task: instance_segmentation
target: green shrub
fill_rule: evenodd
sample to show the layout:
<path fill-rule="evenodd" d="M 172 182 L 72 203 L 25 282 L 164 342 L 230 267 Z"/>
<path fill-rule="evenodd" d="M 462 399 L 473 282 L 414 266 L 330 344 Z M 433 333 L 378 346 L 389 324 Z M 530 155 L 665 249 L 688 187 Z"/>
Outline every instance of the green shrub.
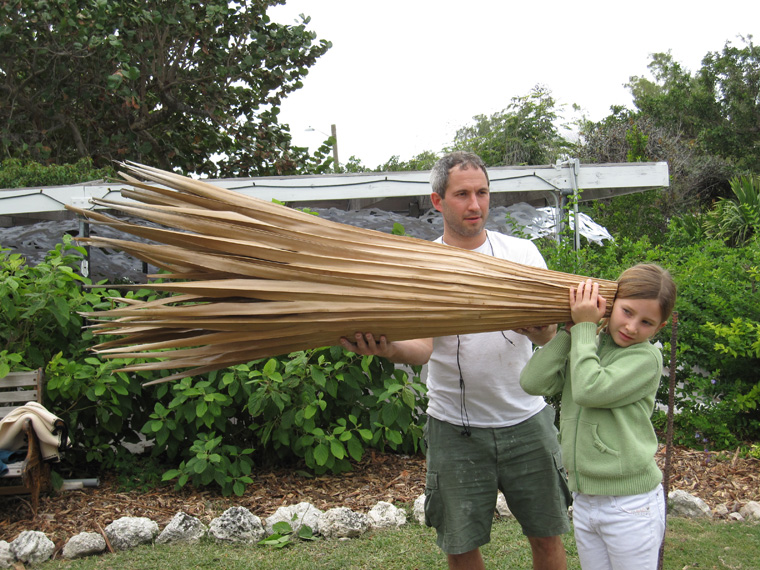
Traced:
<path fill-rule="evenodd" d="M 114 169 L 95 169 L 91 158 L 83 158 L 76 163 L 60 165 L 55 164 L 44 165 L 34 161 L 23 162 L 19 159 L 9 158 L 0 163 L 0 188 L 16 188 L 42 186 L 51 186 L 72 184 L 108 178 L 114 175 Z"/>
<path fill-rule="evenodd" d="M 210 374 L 207 378 L 183 379 L 167 388 L 173 397 L 167 406 L 158 401 L 142 432 L 157 441 L 152 453 L 165 454 L 171 459 L 183 458 L 179 468 L 165 473 L 165 479 L 177 479 L 177 484 L 206 484 L 213 479 L 227 493 L 240 493 L 253 464 L 295 464 L 302 462 L 307 469 L 317 474 L 350 470 L 350 460 L 360 461 L 367 447 L 413 453 L 419 451 L 422 441 L 422 412 L 425 390 L 418 377 L 397 369 L 387 360 L 371 357 L 360 357 L 337 346 L 293 353 L 284 357 L 264 359 Z M 186 441 L 195 441 L 189 459 L 185 450 Z"/>
<path fill-rule="evenodd" d="M 24 257 L 0 247 L 0 345 L 9 352 L 21 353 L 24 357 L 24 364 L 30 368 L 42 367 L 58 352 L 71 350 L 81 352 L 89 345 L 92 335 L 88 330 L 82 333 L 83 319 L 77 312 L 86 310 L 99 299 L 98 295 L 87 291 L 80 286 L 91 283 L 79 275 L 78 269 L 83 249 L 72 245 L 70 236 L 64 236 L 64 242 L 48 253 L 43 261 L 34 267 L 28 266 Z"/>

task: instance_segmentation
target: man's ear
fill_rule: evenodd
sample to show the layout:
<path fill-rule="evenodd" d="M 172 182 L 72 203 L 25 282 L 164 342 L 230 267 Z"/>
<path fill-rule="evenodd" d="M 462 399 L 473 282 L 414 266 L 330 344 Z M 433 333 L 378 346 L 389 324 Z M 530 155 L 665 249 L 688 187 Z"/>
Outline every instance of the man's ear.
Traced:
<path fill-rule="evenodd" d="M 431 193 L 431 202 L 433 206 L 436 210 L 440 212 L 442 211 L 442 207 L 441 202 L 443 198 L 436 192 L 432 192 L 434 193 Z"/>

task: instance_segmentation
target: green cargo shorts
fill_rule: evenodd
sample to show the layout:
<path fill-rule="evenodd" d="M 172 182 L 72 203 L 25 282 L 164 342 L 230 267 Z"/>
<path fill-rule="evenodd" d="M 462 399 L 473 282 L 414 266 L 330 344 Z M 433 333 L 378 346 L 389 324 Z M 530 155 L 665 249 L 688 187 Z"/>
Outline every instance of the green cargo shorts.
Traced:
<path fill-rule="evenodd" d="M 572 500 L 563 466 L 554 420 L 554 409 L 547 405 L 540 413 L 517 425 L 501 428 L 470 428 L 471 436 L 464 435 L 461 428 L 429 417 L 426 427 L 427 449 L 427 465 L 425 509 L 426 524 L 437 529 L 437 544 L 446 554 L 459 554 L 471 551 L 489 542 L 498 489 L 504 494 L 510 510 L 520 524 L 526 537 L 543 537 L 560 535 L 570 530 L 568 508 Z"/>

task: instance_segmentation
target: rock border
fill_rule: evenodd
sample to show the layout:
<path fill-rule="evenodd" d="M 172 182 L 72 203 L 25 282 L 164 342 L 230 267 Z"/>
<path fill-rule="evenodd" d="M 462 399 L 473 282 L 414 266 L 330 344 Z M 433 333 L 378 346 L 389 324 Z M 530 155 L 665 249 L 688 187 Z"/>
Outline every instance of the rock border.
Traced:
<path fill-rule="evenodd" d="M 274 533 L 273 526 L 279 522 L 289 522 L 295 535 L 304 524 L 310 527 L 314 535 L 329 540 L 346 540 L 359 537 L 369 530 L 394 529 L 407 524 L 407 512 L 385 501 L 380 501 L 365 514 L 344 507 L 335 507 L 324 512 L 307 502 L 277 508 L 275 513 L 263 521 L 243 506 L 232 506 L 206 526 L 199 519 L 179 511 L 160 533 L 158 524 L 146 517 L 122 517 L 109 524 L 102 533 L 83 532 L 69 538 L 60 554 L 65 559 L 73 559 L 130 549 L 145 544 L 190 544 L 208 538 L 220 543 L 235 543 L 256 544 Z M 724 504 L 717 508 L 715 513 L 700 499 L 682 490 L 674 490 L 668 496 L 668 515 L 692 518 L 712 518 L 716 515 L 734 521 L 760 522 L 760 502 L 750 501 L 737 512 L 729 513 Z M 13 568 L 17 562 L 37 565 L 50 560 L 55 552 L 55 545 L 42 531 L 22 531 L 12 542 L 0 541 L 0 568 Z M 424 493 L 414 501 L 412 517 L 419 524 L 424 524 Z M 500 492 L 495 513 L 503 517 L 511 516 L 503 496 Z"/>

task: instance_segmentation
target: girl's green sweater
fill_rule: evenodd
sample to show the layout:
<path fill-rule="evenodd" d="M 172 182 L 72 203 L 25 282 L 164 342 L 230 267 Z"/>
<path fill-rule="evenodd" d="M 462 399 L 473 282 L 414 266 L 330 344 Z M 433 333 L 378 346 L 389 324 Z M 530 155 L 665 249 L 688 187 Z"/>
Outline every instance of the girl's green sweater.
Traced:
<path fill-rule="evenodd" d="M 569 476 L 569 487 L 573 491 L 594 495 L 633 495 L 651 491 L 662 481 L 662 475 L 654 458 L 657 448 L 657 438 L 650 420 L 662 371 L 662 353 L 648 341 L 621 349 L 606 332 L 597 336 L 595 323 L 578 323 L 568 332 L 559 332 L 552 341 L 536 351 L 521 373 L 520 384 L 530 394 L 548 396 L 561 392 L 560 437 L 564 464 Z"/>

